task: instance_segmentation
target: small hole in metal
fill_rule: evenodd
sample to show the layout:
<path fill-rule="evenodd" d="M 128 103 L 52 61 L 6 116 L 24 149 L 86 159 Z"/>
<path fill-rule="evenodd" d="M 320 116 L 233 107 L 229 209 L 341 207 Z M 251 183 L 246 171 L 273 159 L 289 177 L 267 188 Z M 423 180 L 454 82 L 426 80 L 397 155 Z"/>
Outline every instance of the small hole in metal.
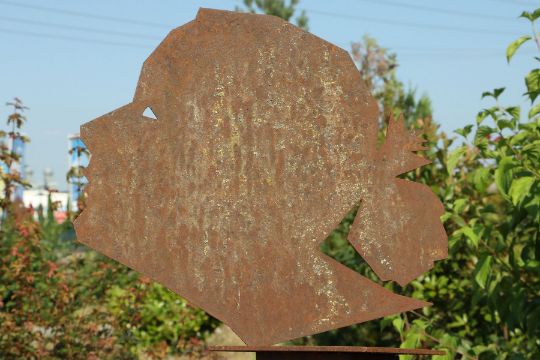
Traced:
<path fill-rule="evenodd" d="M 157 118 L 156 116 L 150 107 L 146 107 L 144 111 L 143 112 L 143 116 L 154 120 L 157 120 Z"/>

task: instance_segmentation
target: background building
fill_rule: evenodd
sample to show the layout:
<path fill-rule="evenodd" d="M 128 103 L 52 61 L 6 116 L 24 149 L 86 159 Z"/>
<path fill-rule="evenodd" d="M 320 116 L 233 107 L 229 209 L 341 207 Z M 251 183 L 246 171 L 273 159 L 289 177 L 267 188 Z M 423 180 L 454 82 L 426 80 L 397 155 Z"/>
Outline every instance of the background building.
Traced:
<path fill-rule="evenodd" d="M 25 207 L 34 209 L 35 210 L 42 208 L 44 213 L 47 212 L 49 205 L 49 194 L 50 196 L 50 201 L 57 204 L 57 208 L 54 212 L 54 218 L 60 223 L 67 219 L 68 192 L 50 192 L 49 190 L 42 188 L 37 188 L 35 189 L 30 189 L 24 190 L 23 198 L 22 199 Z"/>

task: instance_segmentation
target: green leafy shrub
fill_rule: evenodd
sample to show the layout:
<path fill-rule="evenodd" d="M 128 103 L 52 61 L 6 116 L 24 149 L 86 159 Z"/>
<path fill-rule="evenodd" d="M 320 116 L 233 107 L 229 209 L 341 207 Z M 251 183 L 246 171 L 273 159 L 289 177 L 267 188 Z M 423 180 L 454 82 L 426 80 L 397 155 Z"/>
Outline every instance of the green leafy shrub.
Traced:
<path fill-rule="evenodd" d="M 526 94 L 532 105 L 524 120 L 520 120 L 523 115 L 520 106 L 504 106 L 499 102 L 505 88 L 483 93 L 482 97 L 491 99 L 495 104 L 479 112 L 476 122 L 456 131 L 463 141 L 447 138 L 429 118 L 409 117 L 416 105 L 405 107 L 395 100 L 393 108 L 404 113 L 411 127 L 421 128 L 426 134 L 430 150 L 425 154 L 433 163 L 406 175 L 406 178 L 428 184 L 447 206 L 443 219 L 449 238 L 449 258 L 436 264 L 433 270 L 403 288 L 391 283 L 384 285 L 398 292 L 434 303 L 432 307 L 303 339 L 304 343 L 360 345 L 391 345 L 405 347 L 431 347 L 447 349 L 447 355 L 435 358 L 496 359 L 540 359 L 540 105 L 537 98 L 540 93 L 540 69 L 534 68 L 525 76 Z M 346 240 L 347 233 L 354 214 L 350 214 L 322 246 L 323 250 L 331 256 L 374 280 L 379 281 Z M 522 37 L 508 47 L 507 56 L 509 61 L 522 43 L 534 39 L 540 51 L 539 35 L 534 29 L 534 23 L 540 15 L 540 8 L 532 13 L 525 12 L 521 15 L 533 24 L 533 36 Z"/>
<path fill-rule="evenodd" d="M 156 345 L 161 346 L 165 344 L 179 352 L 190 352 L 198 350 L 202 343 L 201 339 L 217 325 L 217 321 L 211 319 L 204 311 L 192 308 L 187 302 L 161 285 L 144 278 L 131 288 L 127 288 L 115 285 L 108 290 L 105 299 L 107 306 L 125 331 L 126 336 L 133 336 L 134 344 L 132 351 L 138 353 L 145 349 L 149 349 Z"/>
<path fill-rule="evenodd" d="M 85 249 L 56 252 L 42 240 L 39 225 L 28 218 L 22 223 L 17 223 L 12 229 L 5 224 L 0 252 L 0 355 L 15 358 L 31 358 L 35 355 L 57 358 L 77 358 L 83 355 L 94 355 L 100 358 L 136 358 L 143 354 L 160 359 L 170 354 L 201 354 L 204 349 L 204 339 L 217 326 L 217 322 L 201 310 L 190 307 L 186 301 L 158 284 L 154 283 L 123 266 Z"/>
<path fill-rule="evenodd" d="M 123 266 L 74 243 L 72 224 L 68 221 L 59 225 L 54 218 L 55 205 L 50 198 L 47 213 L 39 208 L 36 221 L 32 210 L 24 208 L 20 202 L 11 200 L 12 190 L 6 190 L 2 203 L 3 215 L 0 232 L 0 358 L 16 359 L 33 358 L 136 358 L 142 355 L 155 358 L 163 358 L 170 354 L 185 354 L 200 355 L 204 349 L 204 339 L 219 323 L 201 310 L 190 307 L 186 301 L 158 284 L 154 283 Z M 11 187 L 15 184 L 25 184 L 8 173 L 2 176 L 10 179 L 3 184 Z M 12 163 L 17 162 L 19 158 L 11 156 Z M 4 153 L 10 154 L 9 149 L 2 149 Z"/>

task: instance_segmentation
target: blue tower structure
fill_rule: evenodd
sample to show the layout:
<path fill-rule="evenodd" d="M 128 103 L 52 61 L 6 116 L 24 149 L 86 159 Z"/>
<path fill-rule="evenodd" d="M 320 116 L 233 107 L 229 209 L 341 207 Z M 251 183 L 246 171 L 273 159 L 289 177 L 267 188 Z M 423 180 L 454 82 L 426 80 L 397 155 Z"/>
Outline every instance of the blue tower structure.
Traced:
<path fill-rule="evenodd" d="M 69 196 L 71 203 L 72 210 L 75 211 L 78 209 L 77 205 L 79 199 L 83 193 L 84 189 L 84 186 L 87 182 L 86 178 L 80 176 L 80 170 L 88 165 L 89 159 L 87 153 L 85 144 L 82 141 L 79 134 L 74 134 L 69 136 L 68 137 L 68 147 L 69 159 L 68 163 L 70 171 L 68 176 Z"/>
<path fill-rule="evenodd" d="M 17 136 L 13 138 L 8 138 L 8 151 L 12 152 L 19 156 L 19 161 L 14 163 L 9 168 L 6 163 L 2 162 L 1 165 L 3 173 L 10 173 L 19 172 L 21 179 L 25 179 L 25 170 L 26 166 L 25 159 L 25 143 L 20 136 Z M 23 199 L 24 187 L 18 183 L 14 188 L 12 193 L 13 199 Z"/>
<path fill-rule="evenodd" d="M 14 163 L 11 168 L 10 172 L 17 171 L 20 175 L 21 179 L 25 180 L 26 176 L 25 171 L 26 166 L 25 159 L 25 143 L 21 137 L 16 137 L 10 140 L 12 152 L 18 155 L 19 159 L 18 163 Z M 21 184 L 16 184 L 14 191 L 14 199 L 23 199 L 24 188 Z"/>

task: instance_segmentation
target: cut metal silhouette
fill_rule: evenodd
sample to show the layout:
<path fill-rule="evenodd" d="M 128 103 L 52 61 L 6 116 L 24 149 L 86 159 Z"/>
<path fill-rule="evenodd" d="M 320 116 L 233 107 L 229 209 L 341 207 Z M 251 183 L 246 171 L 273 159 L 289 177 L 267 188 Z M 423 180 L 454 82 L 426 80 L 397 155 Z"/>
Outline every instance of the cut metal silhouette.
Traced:
<path fill-rule="evenodd" d="M 274 16 L 201 9 L 195 20 L 172 31 L 144 63 L 133 102 L 81 126 L 81 136 L 91 153 L 91 162 L 85 173 L 88 180 L 86 208 L 75 221 L 78 241 L 154 279 L 230 326 L 248 345 L 268 345 L 426 306 L 426 302 L 394 294 L 322 253 L 318 246 L 357 204 L 361 204 L 348 239 L 382 280 L 395 280 L 403 286 L 447 255 L 447 238 L 439 218 L 443 213 L 443 206 L 427 186 L 398 179 L 398 175 L 428 163 L 413 152 L 422 149 L 420 137 L 407 131 L 401 120 L 391 120 L 384 145 L 377 147 L 378 115 L 376 103 L 347 52 Z M 142 116 L 149 106 L 157 119 Z"/>

